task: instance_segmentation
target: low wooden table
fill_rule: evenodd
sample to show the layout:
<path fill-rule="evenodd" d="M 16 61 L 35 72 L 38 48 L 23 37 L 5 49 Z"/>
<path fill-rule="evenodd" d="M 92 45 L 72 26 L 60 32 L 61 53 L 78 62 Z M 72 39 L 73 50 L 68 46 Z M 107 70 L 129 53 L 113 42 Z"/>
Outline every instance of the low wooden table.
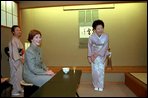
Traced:
<path fill-rule="evenodd" d="M 79 96 L 77 93 L 77 89 L 79 85 L 82 72 L 81 70 L 70 70 L 69 73 L 65 74 L 64 74 L 62 70 L 61 70 L 55 74 L 56 75 L 41 87 L 34 93 L 33 93 L 31 97 L 75 97 L 77 94 L 78 98 Z"/>

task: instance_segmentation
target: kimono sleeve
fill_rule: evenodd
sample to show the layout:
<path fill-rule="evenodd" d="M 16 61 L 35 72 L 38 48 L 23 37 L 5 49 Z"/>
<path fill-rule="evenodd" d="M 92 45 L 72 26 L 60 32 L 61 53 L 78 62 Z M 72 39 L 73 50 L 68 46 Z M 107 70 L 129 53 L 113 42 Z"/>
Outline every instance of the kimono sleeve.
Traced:
<path fill-rule="evenodd" d="M 88 56 L 91 56 L 92 54 L 92 42 L 91 37 L 89 37 L 88 42 Z"/>
<path fill-rule="evenodd" d="M 11 54 L 12 57 L 15 61 L 22 58 L 20 57 L 18 49 L 18 44 L 16 40 L 12 40 L 10 43 L 10 48 L 8 49 L 11 49 L 10 52 L 12 55 Z"/>

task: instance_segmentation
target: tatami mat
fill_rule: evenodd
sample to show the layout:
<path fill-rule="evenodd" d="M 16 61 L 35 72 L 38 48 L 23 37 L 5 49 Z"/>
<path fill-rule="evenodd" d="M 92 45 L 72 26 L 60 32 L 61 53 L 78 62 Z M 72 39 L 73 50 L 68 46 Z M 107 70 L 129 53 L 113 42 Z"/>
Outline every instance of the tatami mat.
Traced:
<path fill-rule="evenodd" d="M 146 84 L 147 84 L 147 73 L 129 73 L 138 79 Z"/>

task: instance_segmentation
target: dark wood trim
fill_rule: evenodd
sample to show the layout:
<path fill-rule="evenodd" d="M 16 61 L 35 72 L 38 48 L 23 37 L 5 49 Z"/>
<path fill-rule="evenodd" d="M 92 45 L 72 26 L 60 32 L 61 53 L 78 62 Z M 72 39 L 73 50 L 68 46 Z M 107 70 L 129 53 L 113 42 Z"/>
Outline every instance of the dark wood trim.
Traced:
<path fill-rule="evenodd" d="M 112 68 L 110 68 L 106 67 L 105 70 L 106 73 L 128 73 L 126 72 L 135 73 L 133 72 L 138 73 L 142 73 L 147 72 L 147 66 L 112 66 Z M 63 68 L 61 67 L 70 67 L 70 69 L 75 69 L 73 68 L 78 69 L 82 70 L 82 72 L 86 73 L 90 73 L 91 71 L 91 66 L 55 66 L 49 65 L 49 69 L 51 69 L 55 72 L 57 72 Z"/>
<path fill-rule="evenodd" d="M 139 97 L 147 97 L 147 84 L 143 83 L 143 82 L 136 78 L 132 75 L 130 73 L 126 73 L 125 76 L 125 85 L 126 85 Z"/>
<path fill-rule="evenodd" d="M 90 2 L 84 1 L 85 2 L 81 1 L 83 2 L 75 1 L 71 2 L 73 3 L 67 3 L 67 1 L 56 1 L 59 2 L 66 2 L 64 3 L 59 4 L 58 2 L 56 5 L 54 1 L 53 5 L 51 1 L 51 3 L 48 4 L 50 5 L 42 5 L 42 1 L 27 1 L 31 3 L 34 2 L 41 2 L 41 5 L 34 5 L 30 7 L 23 7 L 25 8 L 20 7 L 20 9 L 24 9 L 37 8 L 50 7 L 54 7 L 67 6 L 71 6 L 84 5 L 88 5 L 103 4 L 108 4 L 117 3 L 115 4 L 120 3 L 135 3 L 144 2 L 148 2 L 146 1 L 95 1 L 97 2 L 93 1 L 95 2 L 91 1 L 93 2 L 88 1 Z M 21 1 L 18 1 L 18 3 L 21 3 Z"/>
<path fill-rule="evenodd" d="M 2 25 L 0 26 L 6 28 L 11 29 L 11 27 L 6 26 Z"/>

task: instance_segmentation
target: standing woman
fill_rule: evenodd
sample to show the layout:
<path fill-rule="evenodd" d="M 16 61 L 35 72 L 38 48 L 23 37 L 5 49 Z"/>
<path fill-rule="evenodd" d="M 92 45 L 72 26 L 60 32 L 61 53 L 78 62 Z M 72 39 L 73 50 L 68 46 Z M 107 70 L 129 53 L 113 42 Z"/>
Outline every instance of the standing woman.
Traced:
<path fill-rule="evenodd" d="M 106 57 L 108 54 L 108 34 L 106 33 L 104 33 L 104 22 L 101 20 L 98 20 L 94 21 L 92 25 L 94 33 L 93 31 L 93 34 L 89 37 L 88 44 L 88 60 L 91 65 L 92 69 L 92 82 L 94 86 L 94 90 L 104 91 L 103 90 L 104 86 L 104 73 L 105 63 Z"/>
<path fill-rule="evenodd" d="M 24 48 L 22 42 L 21 43 L 20 38 L 22 34 L 20 27 L 16 25 L 14 25 L 13 27 L 12 25 L 11 31 L 13 35 L 12 38 L 9 43 L 9 56 L 10 72 L 10 82 L 13 86 L 12 95 L 17 96 L 18 94 L 19 96 L 22 91 L 23 93 L 23 90 L 20 84 L 20 82 L 22 79 L 22 68 L 24 60 L 23 61 L 24 57 Z"/>
<path fill-rule="evenodd" d="M 28 40 L 31 44 L 30 45 L 27 49 L 25 53 L 25 60 L 23 68 L 23 78 L 25 82 L 34 84 L 35 85 L 40 87 L 54 76 L 54 72 L 53 71 L 48 69 L 48 66 L 47 66 L 43 63 L 41 55 L 40 48 L 42 37 L 41 32 L 37 30 L 31 30 L 28 36 Z"/>

